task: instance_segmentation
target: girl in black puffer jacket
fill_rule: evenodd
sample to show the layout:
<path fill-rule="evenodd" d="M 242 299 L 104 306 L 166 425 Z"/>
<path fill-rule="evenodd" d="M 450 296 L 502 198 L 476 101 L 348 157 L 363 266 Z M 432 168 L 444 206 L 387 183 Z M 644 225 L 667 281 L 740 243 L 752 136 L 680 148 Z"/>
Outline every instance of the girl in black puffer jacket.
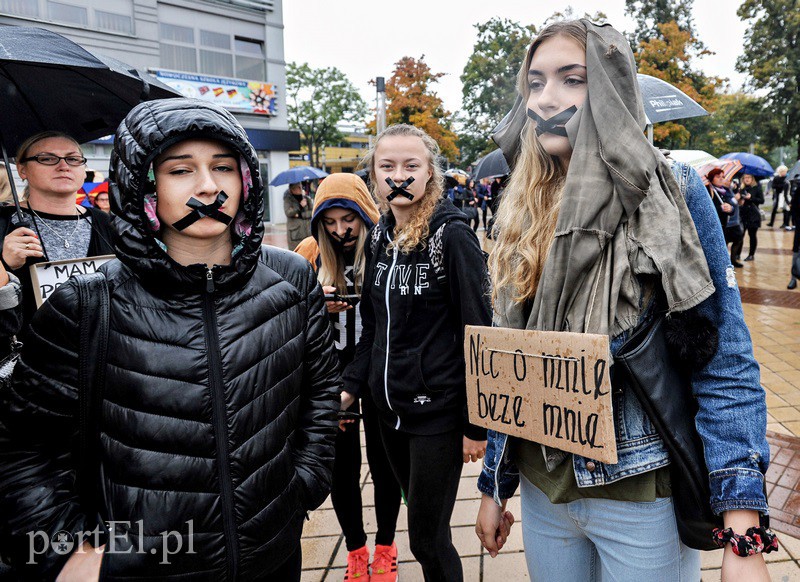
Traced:
<path fill-rule="evenodd" d="M 13 387 L 0 404 L 5 434 L 1 434 L 0 463 L 0 518 L 10 526 L 11 542 L 1 549 L 11 562 L 31 578 L 82 580 L 96 578 L 135 580 L 299 580 L 301 523 L 307 511 L 318 506 L 328 494 L 340 387 L 338 366 L 321 291 L 311 266 L 298 255 L 262 245 L 261 185 L 256 154 L 239 123 L 224 109 L 194 100 L 172 99 L 138 105 L 118 128 L 110 168 L 117 260 L 103 266 L 110 294 L 110 325 L 103 400 L 100 409 L 100 516 L 84 511 L 75 488 L 76 466 L 72 448 L 78 411 L 78 297 L 75 282 L 64 284 L 35 315 Z M 105 552 L 91 552 L 80 536 L 100 526 Z M 30 532 L 38 532 L 32 561 Z"/>

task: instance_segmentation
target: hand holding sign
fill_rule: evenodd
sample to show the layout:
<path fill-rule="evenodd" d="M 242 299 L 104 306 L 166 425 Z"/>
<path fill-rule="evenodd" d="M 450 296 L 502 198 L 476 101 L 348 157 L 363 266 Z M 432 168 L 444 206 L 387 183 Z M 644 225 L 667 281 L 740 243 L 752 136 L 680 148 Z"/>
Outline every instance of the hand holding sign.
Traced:
<path fill-rule="evenodd" d="M 609 351 L 608 336 L 562 332 L 546 332 L 467 326 L 465 337 L 465 355 L 467 363 L 467 388 L 470 423 L 607 463 L 617 463 L 617 457 L 608 363 Z"/>
<path fill-rule="evenodd" d="M 105 255 L 101 256 L 39 263 L 30 266 L 31 279 L 33 284 L 34 295 L 38 309 L 47 300 L 54 291 L 68 280 L 71 276 L 96 272 L 99 267 L 110 260 L 114 259 L 115 255 Z"/>

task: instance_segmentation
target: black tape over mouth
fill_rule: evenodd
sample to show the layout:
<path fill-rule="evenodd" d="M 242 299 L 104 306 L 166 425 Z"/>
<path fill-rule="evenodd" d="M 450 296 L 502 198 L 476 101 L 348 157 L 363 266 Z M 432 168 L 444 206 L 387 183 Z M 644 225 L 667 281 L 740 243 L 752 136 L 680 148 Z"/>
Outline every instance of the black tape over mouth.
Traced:
<path fill-rule="evenodd" d="M 410 201 L 413 201 L 414 195 L 407 191 L 406 188 L 415 180 L 412 175 L 399 185 L 398 185 L 390 178 L 388 176 L 385 180 L 388 185 L 392 188 L 392 193 L 386 196 L 387 202 L 390 202 L 399 195 L 402 195 Z"/>
<path fill-rule="evenodd" d="M 335 232 L 329 232 L 330 237 L 333 244 L 338 250 L 343 251 L 348 244 L 358 239 L 358 237 L 352 235 L 353 228 L 349 226 L 344 235 L 345 236 L 341 236 Z"/>
<path fill-rule="evenodd" d="M 204 204 L 192 196 L 185 204 L 194 210 L 182 218 L 171 225 L 180 232 L 205 217 L 208 217 L 218 221 L 228 226 L 234 218 L 220 211 L 221 207 L 229 197 L 221 190 L 214 201 L 209 204 Z"/>
<path fill-rule="evenodd" d="M 532 109 L 527 109 L 527 116 L 536 122 L 536 127 L 535 129 L 537 136 L 541 136 L 544 132 L 563 137 L 567 137 L 567 133 L 564 126 L 574 115 L 577 111 L 577 107 L 573 105 L 569 108 L 553 116 L 548 119 L 544 119 L 537 114 Z"/>

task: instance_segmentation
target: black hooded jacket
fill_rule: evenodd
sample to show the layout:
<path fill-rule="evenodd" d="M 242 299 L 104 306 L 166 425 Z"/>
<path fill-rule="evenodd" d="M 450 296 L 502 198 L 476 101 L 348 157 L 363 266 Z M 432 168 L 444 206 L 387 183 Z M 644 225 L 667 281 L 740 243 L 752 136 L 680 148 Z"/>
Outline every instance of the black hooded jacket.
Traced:
<path fill-rule="evenodd" d="M 465 386 L 464 329 L 466 325 L 491 326 L 491 312 L 486 262 L 476 236 L 467 223 L 466 216 L 447 199 L 441 199 L 430 223 L 430 235 L 424 247 L 407 254 L 385 250 L 393 235 L 394 222 L 391 214 L 385 214 L 370 233 L 370 244 L 365 247 L 366 267 L 361 301 L 362 331 L 354 360 L 344 371 L 345 391 L 357 394 L 367 385 L 383 421 L 397 430 L 420 435 L 432 435 L 456 429 L 475 440 L 486 439 L 486 430 L 467 424 Z"/>
<path fill-rule="evenodd" d="M 144 103 L 133 110 L 117 131 L 110 172 L 117 258 L 103 267 L 109 285 L 111 312 L 105 387 L 100 428 L 102 467 L 102 521 L 115 521 L 103 559 L 101 580 L 262 580 L 298 547 L 305 512 L 318 506 L 329 493 L 340 379 L 322 293 L 310 264 L 294 253 L 261 245 L 263 231 L 261 186 L 256 155 L 242 128 L 226 110 L 194 100 L 175 99 Z M 75 436 L 77 405 L 78 300 L 75 284 L 66 283 L 36 314 L 12 387 L 0 404 L 7 432 L 0 434 L 0 516 L 12 539 L 1 550 L 33 578 L 54 579 L 68 556 L 49 549 L 28 566 L 28 531 L 42 530 L 52 539 L 56 532 L 92 531 L 98 519 L 83 512 L 78 502 L 70 444 Z M 143 202 L 151 160 L 176 142 L 197 136 L 223 141 L 241 154 L 244 182 L 253 181 L 239 209 L 251 232 L 235 242 L 231 266 L 180 266 L 163 251 L 150 229 Z M 169 532 L 172 552 L 180 535 L 183 548 L 164 562 L 164 532 Z"/>

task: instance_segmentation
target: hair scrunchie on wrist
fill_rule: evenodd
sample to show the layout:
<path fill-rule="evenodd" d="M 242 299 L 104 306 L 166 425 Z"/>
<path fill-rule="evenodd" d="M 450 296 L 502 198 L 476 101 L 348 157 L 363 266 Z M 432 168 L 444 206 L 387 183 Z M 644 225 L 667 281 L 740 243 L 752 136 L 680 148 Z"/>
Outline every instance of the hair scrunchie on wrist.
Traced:
<path fill-rule="evenodd" d="M 713 541 L 720 547 L 724 547 L 725 544 L 730 543 L 733 551 L 737 556 L 745 557 L 761 553 L 769 553 L 778 549 L 778 544 L 777 535 L 773 533 L 770 529 L 762 526 L 749 528 L 744 535 L 739 535 L 733 532 L 732 528 L 715 528 L 713 531 Z"/>

